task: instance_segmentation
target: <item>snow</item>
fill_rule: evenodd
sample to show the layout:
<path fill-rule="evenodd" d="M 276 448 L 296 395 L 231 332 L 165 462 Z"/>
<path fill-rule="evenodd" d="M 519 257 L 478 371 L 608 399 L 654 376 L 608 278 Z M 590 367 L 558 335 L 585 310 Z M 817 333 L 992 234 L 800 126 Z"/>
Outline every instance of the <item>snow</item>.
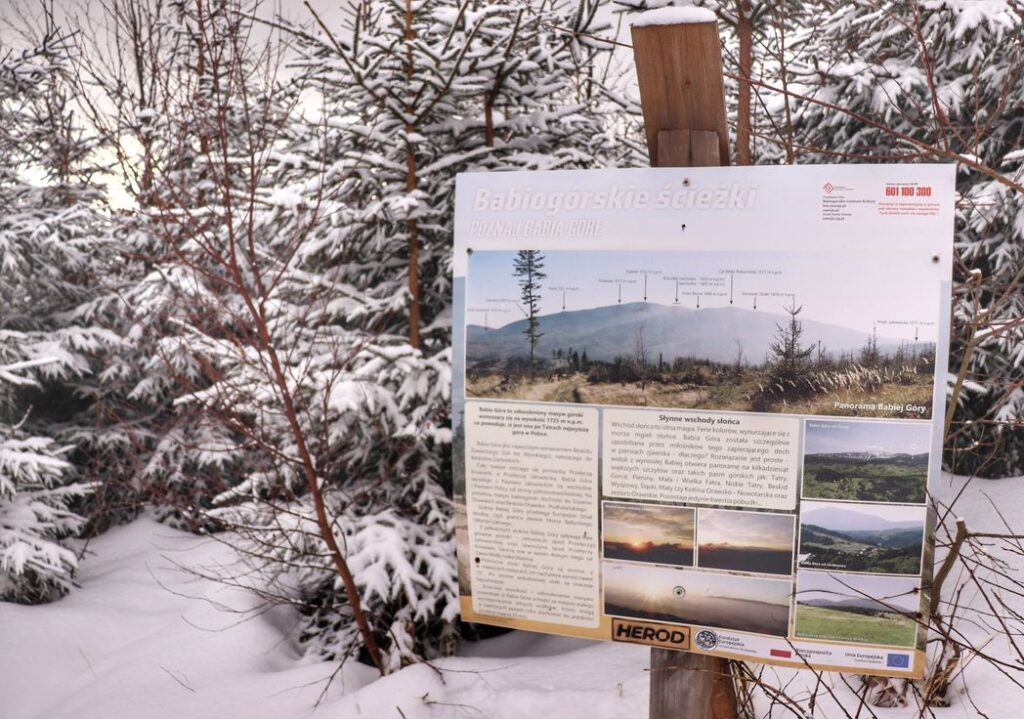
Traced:
<path fill-rule="evenodd" d="M 670 6 L 647 11 L 639 14 L 630 24 L 635 27 L 662 25 L 690 24 L 716 22 L 716 17 L 711 9 L 688 6 Z"/>
<path fill-rule="evenodd" d="M 302 659 L 292 633 L 295 622 L 289 610 L 277 609 L 261 614 L 245 613 L 258 605 L 249 593 L 188 573 L 183 566 L 200 571 L 233 562 L 231 550 L 213 539 L 193 536 L 144 518 L 92 540 L 79 579 L 82 586 L 57 603 L 32 607 L 0 603 L 0 715 L 5 719 L 187 719 L 343 717 L 385 719 L 479 716 L 474 706 L 495 719 L 525 716 L 607 719 L 643 716 L 646 711 L 646 648 L 520 633 L 465 646 L 465 656 L 412 666 L 378 681 L 375 669 L 350 661 L 344 665 L 317 709 L 315 704 L 338 664 Z"/>
<path fill-rule="evenodd" d="M 292 210 L 302 207 L 303 201 L 301 194 L 293 189 L 285 187 L 281 187 L 274 190 L 267 199 L 268 204 L 274 206 Z"/>
<path fill-rule="evenodd" d="M 0 603 L 0 691 L 3 719 L 220 719 L 243 716 L 247 719 L 326 717 L 389 719 L 453 719 L 478 716 L 496 719 L 555 717 L 562 719 L 627 719 L 647 716 L 649 650 L 643 646 L 581 640 L 517 632 L 481 642 L 463 642 L 459 656 L 407 667 L 383 679 L 372 669 L 350 660 L 323 692 L 338 664 L 303 658 L 294 639 L 295 618 L 287 608 L 252 614 L 257 605 L 253 595 L 197 575 L 232 563 L 231 549 L 213 539 L 182 533 L 145 518 L 92 540 L 79 579 L 82 586 L 60 602 L 32 607 Z M 1019 507 L 1024 499 L 1024 480 L 987 481 L 945 477 L 936 489 L 939 502 L 951 501 L 963 490 L 954 510 L 973 530 L 1024 531 L 1024 519 L 1012 517 L 1006 527 L 997 508 Z M 1018 716 L 1020 689 L 990 664 L 967 657 L 965 673 L 953 683 L 952 707 L 935 711 L 940 719 L 982 716 L 1010 719 Z M 820 694 L 814 714 L 817 719 L 847 716 L 835 703 L 856 707 L 857 679 L 826 673 L 822 679 L 833 686 L 836 699 Z M 796 698 L 805 698 L 817 679 L 811 672 L 766 668 L 766 674 Z M 1013 663 L 1006 638 L 980 624 L 965 629 L 977 646 L 987 642 L 986 651 Z M 920 713 L 912 697 L 909 707 L 874 711 L 885 719 L 908 719 Z M 792 716 L 778 708 L 767 716 Z M 1021 572 L 1019 557 L 1012 572 Z"/>
<path fill-rule="evenodd" d="M 200 579 L 180 569 L 178 565 L 199 566 L 231 561 L 229 550 L 217 542 L 174 531 L 146 517 L 92 541 L 79 579 L 83 587 L 57 603 L 39 606 L 0 605 L 0 692 L 4 719 L 59 718 L 101 719 L 209 717 L 247 716 L 254 719 L 286 717 L 297 706 L 312 707 L 320 689 L 306 684 L 322 679 L 331 667 L 301 663 L 297 649 L 287 638 L 290 616 L 275 611 L 246 620 L 245 610 L 254 607 L 254 599 L 245 592 Z M 372 670 L 352 663 L 336 680 L 336 687 L 364 684 L 374 676 Z"/>

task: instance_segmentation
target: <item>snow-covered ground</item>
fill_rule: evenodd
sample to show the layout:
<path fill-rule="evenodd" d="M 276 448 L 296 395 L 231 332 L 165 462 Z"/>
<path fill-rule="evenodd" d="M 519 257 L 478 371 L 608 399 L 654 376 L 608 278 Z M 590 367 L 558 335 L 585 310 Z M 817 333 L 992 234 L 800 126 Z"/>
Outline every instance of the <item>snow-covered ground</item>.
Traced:
<path fill-rule="evenodd" d="M 34 607 L 0 604 L 0 718 L 5 719 L 269 719 L 313 717 L 393 719 L 487 718 L 646 718 L 649 652 L 645 647 L 517 633 L 461 647 L 460 656 L 408 668 L 381 680 L 371 668 L 349 661 L 323 693 L 336 665 L 302 658 L 294 640 L 294 619 L 287 609 L 249 615 L 256 602 L 249 594 L 184 571 L 180 567 L 207 567 L 230 561 L 230 550 L 215 541 L 178 532 L 145 518 L 93 540 L 79 579 L 82 588 L 56 604 Z M 982 661 L 972 661 L 955 687 L 954 706 L 936 711 L 936 716 L 954 718 L 986 715 L 992 719 L 1016 719 L 1024 692 Z M 1016 531 L 1024 530 L 1024 521 L 1012 511 L 1024 501 L 1024 480 L 974 481 L 957 503 L 957 512 L 972 528 L 1005 531 L 997 506 Z M 797 696 L 814 682 L 810 672 L 778 671 L 778 678 Z M 856 700 L 837 675 L 828 675 L 844 705 L 856 705 Z M 994 635 L 985 650 L 1011 661 L 1005 638 Z M 848 716 L 826 699 L 816 707 L 815 718 Z M 964 479 L 945 479 L 938 495 L 949 498 L 962 488 Z M 917 716 L 915 706 L 875 712 L 881 717 Z M 993 632 L 977 628 L 975 638 L 985 642 Z"/>

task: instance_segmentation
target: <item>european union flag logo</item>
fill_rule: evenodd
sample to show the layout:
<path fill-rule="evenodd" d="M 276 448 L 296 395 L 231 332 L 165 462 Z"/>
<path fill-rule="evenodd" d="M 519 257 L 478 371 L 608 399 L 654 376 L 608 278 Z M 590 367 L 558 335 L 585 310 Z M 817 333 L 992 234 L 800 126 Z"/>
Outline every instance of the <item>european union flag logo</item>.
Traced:
<path fill-rule="evenodd" d="M 886 660 L 887 667 L 896 668 L 909 669 L 910 663 L 910 656 L 906 654 L 890 654 L 887 655 L 887 662 Z"/>

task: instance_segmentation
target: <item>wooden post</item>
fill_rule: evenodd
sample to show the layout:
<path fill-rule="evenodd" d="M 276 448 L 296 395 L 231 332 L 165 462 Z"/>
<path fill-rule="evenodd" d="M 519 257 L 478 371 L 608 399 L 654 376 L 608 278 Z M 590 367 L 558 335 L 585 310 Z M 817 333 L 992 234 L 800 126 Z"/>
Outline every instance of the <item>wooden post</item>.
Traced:
<path fill-rule="evenodd" d="M 721 53 L 717 22 L 706 22 L 666 25 L 640 25 L 632 27 L 631 32 L 648 148 L 652 165 L 661 167 L 716 166 L 729 164 L 729 157 Z M 652 647 L 649 719 L 733 719 L 736 715 L 736 700 L 725 659 Z"/>
<path fill-rule="evenodd" d="M 729 165 L 728 133 L 726 121 L 721 52 L 716 22 L 635 26 L 631 32 L 648 148 L 652 166 L 670 166 Z M 660 133 L 664 131 L 695 131 L 716 132 L 718 152 L 711 162 L 675 161 L 660 161 Z"/>

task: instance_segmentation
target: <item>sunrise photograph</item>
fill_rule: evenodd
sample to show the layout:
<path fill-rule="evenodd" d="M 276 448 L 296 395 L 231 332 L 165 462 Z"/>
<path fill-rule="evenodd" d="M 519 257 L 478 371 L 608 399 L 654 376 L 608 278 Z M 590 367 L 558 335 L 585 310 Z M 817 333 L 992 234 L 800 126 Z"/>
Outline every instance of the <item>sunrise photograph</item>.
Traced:
<path fill-rule="evenodd" d="M 793 572 L 795 515 L 710 509 L 701 509 L 699 513 L 698 546 L 698 566 L 702 568 L 789 575 Z"/>
<path fill-rule="evenodd" d="M 605 502 L 603 506 L 603 542 L 604 558 L 611 559 L 666 564 L 693 566 L 694 551 L 695 510 L 688 508 L 646 504 Z"/>

